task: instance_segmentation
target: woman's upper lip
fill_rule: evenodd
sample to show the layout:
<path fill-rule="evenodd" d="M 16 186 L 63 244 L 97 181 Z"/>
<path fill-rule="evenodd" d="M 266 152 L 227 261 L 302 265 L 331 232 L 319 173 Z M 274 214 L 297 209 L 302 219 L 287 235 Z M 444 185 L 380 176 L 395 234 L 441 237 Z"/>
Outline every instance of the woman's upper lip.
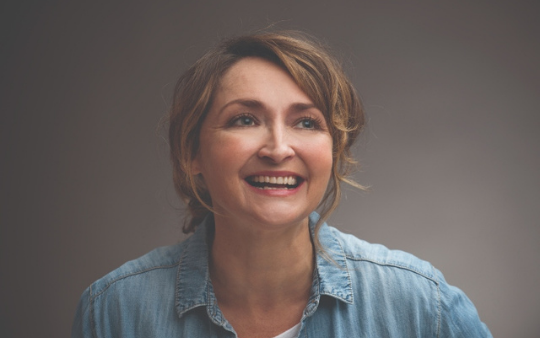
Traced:
<path fill-rule="evenodd" d="M 251 173 L 245 177 L 259 176 L 280 177 L 287 177 L 291 176 L 303 178 L 303 176 L 295 172 L 291 171 L 277 171 L 266 170 L 262 171 L 259 171 Z"/>

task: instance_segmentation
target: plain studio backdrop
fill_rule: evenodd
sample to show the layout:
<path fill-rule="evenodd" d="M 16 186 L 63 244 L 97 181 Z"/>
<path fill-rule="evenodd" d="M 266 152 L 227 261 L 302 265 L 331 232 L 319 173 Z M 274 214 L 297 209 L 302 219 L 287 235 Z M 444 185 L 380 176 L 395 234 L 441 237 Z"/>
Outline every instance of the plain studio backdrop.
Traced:
<path fill-rule="evenodd" d="M 303 30 L 327 41 L 339 55 L 363 99 L 369 123 L 355 150 L 361 166 L 355 180 L 372 188 L 368 194 L 346 187 L 346 195 L 329 223 L 366 240 L 413 253 L 441 269 L 450 283 L 466 291 L 495 337 L 540 338 L 540 94 L 540 7 L 536 1 L 228 1 L 124 2 L 81 3 L 21 2 L 1 5 L 1 48 L 1 220 L 0 337 L 68 337 L 79 296 L 90 283 L 123 263 L 159 246 L 174 244 L 181 239 L 182 208 L 173 190 L 164 122 L 176 78 L 203 52 L 221 38 L 278 23 L 276 27 Z"/>

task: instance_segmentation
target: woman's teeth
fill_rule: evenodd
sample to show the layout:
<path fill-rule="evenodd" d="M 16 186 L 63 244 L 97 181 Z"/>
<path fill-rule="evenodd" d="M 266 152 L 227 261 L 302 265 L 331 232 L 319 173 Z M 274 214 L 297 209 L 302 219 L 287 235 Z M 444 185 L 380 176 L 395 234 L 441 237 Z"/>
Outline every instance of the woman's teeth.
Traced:
<path fill-rule="evenodd" d="M 297 181 L 296 177 L 292 176 L 284 177 L 259 176 L 254 176 L 252 179 L 253 182 L 260 183 L 266 183 L 283 185 L 296 185 Z"/>
<path fill-rule="evenodd" d="M 259 189 L 266 190 L 289 189 L 295 189 L 298 185 L 301 178 L 294 176 L 284 176 L 278 177 L 259 175 L 247 178 L 247 182 L 251 185 Z"/>

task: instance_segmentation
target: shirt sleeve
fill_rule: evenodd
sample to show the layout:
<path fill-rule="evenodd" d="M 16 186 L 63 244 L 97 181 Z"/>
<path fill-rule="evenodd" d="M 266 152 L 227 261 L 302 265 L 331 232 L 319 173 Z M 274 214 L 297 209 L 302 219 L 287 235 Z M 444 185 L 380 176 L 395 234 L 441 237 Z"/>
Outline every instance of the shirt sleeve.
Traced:
<path fill-rule="evenodd" d="M 71 338 L 94 338 L 94 335 L 92 334 L 91 319 L 91 300 L 90 289 L 88 287 L 82 295 L 78 304 L 75 316 L 72 327 Z"/>
<path fill-rule="evenodd" d="M 436 273 L 439 283 L 439 295 L 440 299 L 439 314 L 439 337 L 444 338 L 468 338 L 472 337 L 479 338 L 493 338 L 487 326 L 480 320 L 477 310 L 469 298 L 458 288 L 447 284 L 441 272 L 436 269 Z"/>

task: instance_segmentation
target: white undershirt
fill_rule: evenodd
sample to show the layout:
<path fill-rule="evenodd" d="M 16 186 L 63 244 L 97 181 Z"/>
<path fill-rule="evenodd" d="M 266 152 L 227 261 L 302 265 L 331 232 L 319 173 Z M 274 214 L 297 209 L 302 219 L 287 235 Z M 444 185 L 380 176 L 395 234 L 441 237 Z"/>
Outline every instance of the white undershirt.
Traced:
<path fill-rule="evenodd" d="M 294 326 L 286 331 L 274 337 L 275 338 L 295 338 L 299 332 L 301 323 L 298 323 L 298 324 Z"/>

